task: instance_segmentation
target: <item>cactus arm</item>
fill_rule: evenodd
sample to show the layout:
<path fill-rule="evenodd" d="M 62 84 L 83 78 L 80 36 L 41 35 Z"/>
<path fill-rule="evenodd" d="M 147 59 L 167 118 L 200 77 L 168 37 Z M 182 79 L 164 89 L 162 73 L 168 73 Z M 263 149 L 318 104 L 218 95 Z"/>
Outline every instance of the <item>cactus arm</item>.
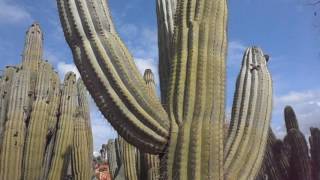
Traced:
<path fill-rule="evenodd" d="M 284 110 L 285 122 L 287 131 L 290 131 L 290 129 L 299 129 L 299 127 L 297 119 L 294 111 L 292 107 L 290 106 L 286 106 Z"/>
<path fill-rule="evenodd" d="M 65 77 L 63 90 L 62 91 L 60 107 L 60 118 L 58 124 L 58 131 L 57 131 L 51 166 L 50 171 L 48 175 L 48 180 L 52 180 L 61 179 L 66 172 L 69 161 L 68 158 L 71 154 L 71 146 L 73 138 L 73 122 L 75 115 L 77 103 L 77 99 L 76 78 L 75 74 L 69 72 Z"/>
<path fill-rule="evenodd" d="M 48 63 L 41 63 L 39 67 L 39 74 L 37 80 L 35 91 L 36 93 L 36 98 L 32 106 L 33 107 L 28 125 L 27 135 L 25 145 L 23 165 L 23 179 L 28 180 L 36 179 L 40 179 L 44 156 L 45 152 L 47 131 L 48 122 L 49 114 L 48 112 L 49 108 L 49 104 L 48 100 L 49 96 L 50 82 L 49 78 L 51 67 Z"/>
<path fill-rule="evenodd" d="M 83 118 L 85 119 L 86 125 L 85 132 L 86 130 L 86 138 L 88 149 L 88 155 L 89 159 L 87 160 L 91 161 L 93 158 L 93 139 L 91 122 L 90 117 L 90 111 L 88 97 L 88 93 L 85 86 L 83 82 L 80 78 L 77 82 L 78 96 L 78 100 L 80 112 Z M 93 167 L 91 167 L 91 175 L 95 174 L 94 173 L 93 171 Z"/>
<path fill-rule="evenodd" d="M 172 43 L 174 31 L 174 20 L 176 8 L 177 3 L 176 0 L 157 0 L 156 8 L 157 12 L 158 35 L 159 60 L 159 66 L 158 68 L 159 70 L 161 97 L 162 104 L 166 107 L 167 103 L 166 101 L 167 99 L 167 90 L 170 73 L 169 67 L 172 54 Z"/>
<path fill-rule="evenodd" d="M 154 153 L 161 152 L 167 143 L 169 126 L 168 116 L 162 107 L 160 102 L 154 100 L 147 95 L 147 88 L 134 63 L 132 57 L 116 33 L 112 29 L 113 25 L 110 20 L 110 16 L 105 4 L 100 5 L 102 1 L 75 0 L 58 0 L 58 4 L 60 17 L 66 38 L 73 53 L 75 62 L 89 91 L 92 95 L 99 108 L 119 133 L 129 142 Z M 95 79 L 94 82 L 89 79 Z"/>
<path fill-rule="evenodd" d="M 254 179 L 258 174 L 264 157 L 260 155 L 265 153 L 268 136 L 272 105 L 272 82 L 263 53 L 260 49 L 255 47 L 247 50 L 244 59 L 242 67 L 237 84 L 237 90 L 235 94 L 235 98 L 229 134 L 226 146 L 225 167 L 226 177 L 232 179 Z"/>
<path fill-rule="evenodd" d="M 156 88 L 154 79 L 154 75 L 152 71 L 150 70 L 152 69 L 146 69 L 144 73 L 144 76 L 143 77 L 147 87 L 148 93 L 149 96 L 155 98 L 157 98 L 156 92 Z"/>
<path fill-rule="evenodd" d="M 87 141 L 87 123 L 84 117 L 80 114 L 76 118 L 74 122 L 74 128 L 71 158 L 72 166 L 72 176 L 73 174 L 75 180 L 83 180 L 87 179 L 89 180 L 91 177 L 92 170 L 91 165 L 91 156 L 89 156 L 89 153 L 90 147 Z"/>

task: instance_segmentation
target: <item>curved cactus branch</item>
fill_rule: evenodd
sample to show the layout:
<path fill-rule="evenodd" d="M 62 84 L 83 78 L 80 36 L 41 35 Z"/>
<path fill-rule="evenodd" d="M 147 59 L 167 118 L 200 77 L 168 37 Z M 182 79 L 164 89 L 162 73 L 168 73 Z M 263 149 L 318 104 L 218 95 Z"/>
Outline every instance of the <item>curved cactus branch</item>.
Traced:
<path fill-rule="evenodd" d="M 261 49 L 255 47 L 247 49 L 242 65 L 241 71 L 238 77 L 231 119 L 231 124 L 225 149 L 226 154 L 225 159 L 225 171 L 227 179 L 253 179 L 258 175 L 263 159 L 261 155 L 265 152 L 267 143 L 272 107 L 272 80 L 267 68 L 267 62 Z"/>
<path fill-rule="evenodd" d="M 58 0 L 59 14 L 66 38 L 69 45 L 72 50 L 75 62 L 89 91 L 102 112 L 115 128 L 127 141 L 148 151 L 154 153 L 162 152 L 167 143 L 169 134 L 169 123 L 168 116 L 159 101 L 148 96 L 146 86 L 134 63 L 131 55 L 114 30 L 107 4 L 101 0 Z"/>

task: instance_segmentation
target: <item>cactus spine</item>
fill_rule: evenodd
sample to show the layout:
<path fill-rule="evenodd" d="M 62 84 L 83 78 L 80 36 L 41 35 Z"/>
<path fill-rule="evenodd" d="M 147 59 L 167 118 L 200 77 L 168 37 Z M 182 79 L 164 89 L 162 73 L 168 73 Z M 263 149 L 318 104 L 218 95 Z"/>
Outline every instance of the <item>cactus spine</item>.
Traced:
<path fill-rule="evenodd" d="M 59 171 L 59 163 L 67 164 L 70 167 L 82 167 L 83 164 L 85 168 L 79 169 L 87 172 L 86 176 L 79 176 L 74 170 L 73 178 L 84 180 L 90 179 L 91 173 L 91 155 L 89 154 L 92 149 L 92 136 L 86 92 L 80 80 L 77 86 L 74 73 L 67 74 L 65 85 L 61 89 L 59 77 L 48 62 L 43 61 L 42 56 L 42 44 L 43 36 L 39 24 L 36 23 L 31 26 L 27 32 L 22 63 L 15 67 L 7 67 L 3 75 L 0 79 L 0 175 L 0 179 L 27 180 L 36 180 L 49 179 L 48 175 L 52 174 L 56 175 L 60 173 L 59 179 L 66 175 Z M 72 163 L 70 162 L 71 154 L 65 155 L 61 154 L 68 150 L 76 152 L 76 157 Z M 76 119 L 76 112 L 80 112 L 81 116 L 80 120 Z M 61 137 L 69 133 L 71 135 L 69 138 Z M 66 151 L 63 147 L 59 152 L 57 148 L 67 146 Z"/>
<path fill-rule="evenodd" d="M 191 179 L 224 179 L 225 174 L 229 178 L 252 179 L 258 175 L 266 146 L 268 135 L 272 100 L 272 83 L 262 51 L 258 48 L 250 48 L 247 54 L 251 57 L 245 58 L 239 79 L 237 92 L 242 91 L 244 87 L 249 92 L 236 96 L 234 106 L 240 114 L 234 116 L 229 137 L 224 154 L 225 88 L 225 61 L 227 42 L 227 0 L 192 0 L 188 1 L 158 0 L 157 5 L 160 61 L 159 65 L 162 102 L 149 95 L 148 83 L 144 82 L 133 62 L 133 58 L 115 31 L 107 4 L 102 0 L 91 1 L 87 0 L 57 0 L 60 17 L 66 39 L 73 53 L 74 59 L 86 86 L 103 114 L 123 138 L 143 152 L 154 154 L 163 154 L 161 160 L 165 170 L 161 174 L 161 179 Z M 249 151 L 253 155 L 248 157 L 245 151 Z M 246 102 L 244 107 L 240 102 Z"/>

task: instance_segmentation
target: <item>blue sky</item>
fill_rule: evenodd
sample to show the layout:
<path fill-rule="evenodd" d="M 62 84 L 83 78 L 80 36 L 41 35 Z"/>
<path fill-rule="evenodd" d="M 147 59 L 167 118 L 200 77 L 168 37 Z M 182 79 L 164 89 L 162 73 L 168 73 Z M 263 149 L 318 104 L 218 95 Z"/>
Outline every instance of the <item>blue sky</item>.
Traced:
<path fill-rule="evenodd" d="M 274 80 L 274 106 L 272 127 L 281 138 L 284 134 L 283 109 L 286 104 L 292 105 L 296 110 L 303 131 L 307 134 L 310 126 L 320 127 L 320 85 L 319 81 L 320 73 L 320 24 L 314 14 L 314 8 L 308 6 L 306 0 L 229 0 L 229 39 L 227 95 L 228 114 L 230 112 L 235 82 L 245 48 L 254 45 L 260 46 L 271 58 L 269 65 Z M 37 21 L 41 24 L 45 39 L 44 44 L 45 58 L 54 65 L 62 77 L 67 71 L 76 71 L 69 48 L 65 42 L 58 17 L 54 0 L 0 0 L 0 70 L 7 65 L 18 64 L 21 60 L 21 55 L 24 43 L 25 31 L 32 22 Z M 155 73 L 157 70 L 157 37 L 155 7 L 155 0 L 109 0 L 112 12 L 117 29 L 134 56 L 140 71 L 150 67 Z M 106 143 L 108 138 L 114 137 L 115 133 L 107 122 L 97 110 L 93 102 L 91 102 L 91 114 L 93 129 L 95 150 L 98 151 L 102 143 Z"/>

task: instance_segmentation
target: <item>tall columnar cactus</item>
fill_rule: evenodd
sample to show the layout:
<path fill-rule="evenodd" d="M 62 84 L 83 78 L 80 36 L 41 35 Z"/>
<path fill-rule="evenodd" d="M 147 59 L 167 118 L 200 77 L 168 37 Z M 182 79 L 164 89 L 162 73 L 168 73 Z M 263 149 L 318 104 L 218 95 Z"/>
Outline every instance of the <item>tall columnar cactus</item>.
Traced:
<path fill-rule="evenodd" d="M 66 171 L 68 167 L 71 156 L 72 145 L 73 137 L 73 133 L 74 131 L 73 126 L 76 113 L 77 97 L 76 75 L 72 73 L 66 75 L 64 82 L 64 87 L 62 91 L 61 103 L 60 110 L 60 119 L 58 125 L 58 129 L 56 137 L 56 143 L 54 147 L 54 155 L 52 163 L 50 172 L 48 176 L 48 180 L 63 179 L 63 175 L 67 173 Z"/>
<path fill-rule="evenodd" d="M 126 180 L 138 180 L 139 178 L 137 164 L 137 150 L 134 146 L 130 144 L 120 137 L 120 140 L 122 144 L 122 160 L 124 169 L 125 179 Z"/>
<path fill-rule="evenodd" d="M 311 128 L 311 132 L 312 136 L 309 138 L 310 142 L 311 149 L 310 151 L 306 140 L 303 134 L 299 129 L 299 125 L 294 111 L 291 106 L 287 106 L 284 111 L 285 122 L 287 129 L 287 134 L 283 141 L 279 140 L 276 140 L 274 136 L 270 136 L 267 151 L 265 155 L 264 162 L 264 168 L 260 173 L 259 179 L 267 180 L 265 179 L 284 180 L 316 180 L 320 178 L 317 178 L 319 169 L 317 169 L 317 156 L 320 152 L 317 148 L 317 144 L 319 144 L 317 137 L 317 132 L 318 130 Z M 311 153 L 312 159 L 309 158 Z"/>
<path fill-rule="evenodd" d="M 39 74 L 37 82 L 37 86 L 35 90 L 35 101 L 33 102 L 31 116 L 28 125 L 28 131 L 26 140 L 25 145 L 25 151 L 23 163 L 23 179 L 30 180 L 39 179 L 43 165 L 44 156 L 42 156 L 45 152 L 45 148 L 47 133 L 48 123 L 47 119 L 49 118 L 49 92 L 53 92 L 48 90 L 53 87 L 50 87 L 50 83 L 49 77 L 51 77 L 46 74 L 53 68 L 47 63 L 43 63 L 39 69 Z"/>
<path fill-rule="evenodd" d="M 81 81 L 75 85 L 75 75 L 72 73 L 67 75 L 65 84 L 61 90 L 59 76 L 53 69 L 50 64 L 42 59 L 42 44 L 43 36 L 39 24 L 36 23 L 31 26 L 27 32 L 23 56 L 21 64 L 15 67 L 7 67 L 0 80 L 0 179 L 27 180 L 37 180 L 48 179 L 49 174 L 61 174 L 58 179 L 66 174 L 59 172 L 59 163 L 66 164 L 71 168 L 71 154 L 64 154 L 65 148 L 58 149 L 67 145 L 74 154 L 72 167 L 82 172 L 86 172 L 86 176 L 81 176 L 75 169 L 72 175 L 74 179 L 87 180 L 91 178 L 91 169 L 90 165 L 91 159 L 89 154 L 92 149 L 92 136 L 89 115 L 89 111 L 85 88 Z M 68 137 L 64 137 L 70 131 L 74 136 Z M 65 142 L 63 138 L 71 143 Z M 79 112 L 76 117 L 76 112 Z"/>
<path fill-rule="evenodd" d="M 306 180 L 310 180 L 311 178 L 311 169 L 310 164 L 309 149 L 305 137 L 301 131 L 300 132 L 299 128 L 295 113 L 291 107 L 288 105 L 285 109 L 285 119 L 287 130 L 287 134 L 285 138 L 284 139 L 284 143 L 287 147 L 289 149 L 289 153 L 290 169 L 289 179 Z"/>
<path fill-rule="evenodd" d="M 141 169 L 140 170 L 140 174 L 143 174 L 146 176 L 142 176 L 140 175 L 140 179 L 151 180 L 156 180 L 160 179 L 160 160 L 158 155 L 154 155 L 146 153 L 141 153 L 140 155 L 142 163 Z"/>
<path fill-rule="evenodd" d="M 164 0 L 158 0 L 157 5 L 160 60 L 159 65 L 162 102 L 149 95 L 147 86 L 133 62 L 133 58 L 116 32 L 112 21 L 107 3 L 103 0 L 57 0 L 60 17 L 66 39 L 72 51 L 74 59 L 86 86 L 103 114 L 123 138 L 144 152 L 155 154 L 163 154 L 161 161 L 165 168 L 161 175 L 163 179 L 224 179 L 224 175 L 231 178 L 246 179 L 254 178 L 258 174 L 266 147 L 271 112 L 272 96 L 272 83 L 262 51 L 256 47 L 248 49 L 244 61 L 238 82 L 231 128 L 224 156 L 224 131 L 223 127 L 225 118 L 225 61 L 227 42 L 227 0 L 192 0 L 186 1 Z"/>
<path fill-rule="evenodd" d="M 117 139 L 113 140 L 109 140 L 107 146 L 106 145 L 107 151 L 108 163 L 109 163 L 111 178 L 117 180 L 124 180 L 125 178 L 123 165 L 122 148 L 122 144 L 119 139 L 118 137 Z"/>
<path fill-rule="evenodd" d="M 109 171 L 112 178 L 114 178 L 117 170 L 118 168 L 118 163 L 117 158 L 118 158 L 116 153 L 115 142 L 114 140 L 110 139 L 110 141 L 109 139 L 106 147 L 107 151 L 107 156 L 109 167 Z"/>
<path fill-rule="evenodd" d="M 25 121 L 27 120 L 28 112 L 29 97 L 28 95 L 29 87 L 30 73 L 26 67 L 22 66 L 17 71 L 14 76 L 12 81 L 12 85 L 10 89 L 11 93 L 10 94 L 8 106 L 7 119 L 5 125 L 5 129 L 2 146 L 2 150 L 0 156 L 0 179 L 8 179 L 19 180 L 22 174 L 21 166 L 22 168 L 23 151 L 25 139 L 26 131 Z"/>
<path fill-rule="evenodd" d="M 310 144 L 311 148 L 310 152 L 311 156 L 312 175 L 313 179 L 314 180 L 320 180 L 320 130 L 317 128 L 311 128 L 311 135 L 309 139 Z"/>
<path fill-rule="evenodd" d="M 3 140 L 4 127 L 6 119 L 6 114 L 8 106 L 8 102 L 11 91 L 10 90 L 11 85 L 14 75 L 16 68 L 11 66 L 12 67 L 8 66 L 5 70 L 3 75 L 1 79 L 1 83 L 0 88 L 1 86 L 0 93 L 0 134 L 0 154 Z"/>

